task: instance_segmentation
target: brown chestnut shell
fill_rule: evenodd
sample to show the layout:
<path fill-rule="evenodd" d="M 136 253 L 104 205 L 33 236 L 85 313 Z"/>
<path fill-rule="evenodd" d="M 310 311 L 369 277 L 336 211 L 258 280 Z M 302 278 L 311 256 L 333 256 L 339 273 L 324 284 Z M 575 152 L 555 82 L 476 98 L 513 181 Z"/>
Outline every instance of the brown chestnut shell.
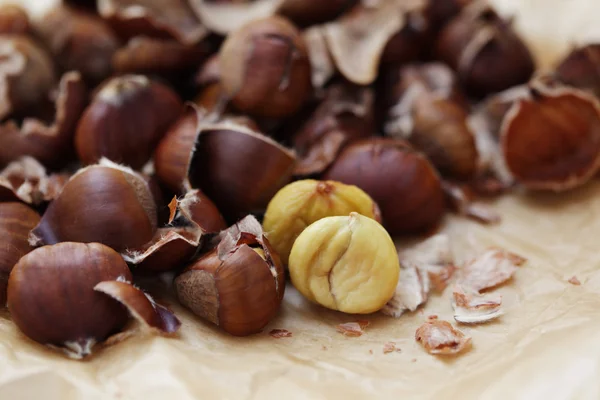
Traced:
<path fill-rule="evenodd" d="M 67 183 L 60 194 L 49 206 L 37 227 L 31 232 L 30 241 L 34 245 L 53 244 L 66 241 L 102 243 L 118 251 L 140 247 L 152 239 L 157 228 L 157 213 L 152 194 L 145 179 L 130 169 L 115 164 L 104 159 L 99 165 L 94 165 L 80 170 Z"/>
<path fill-rule="evenodd" d="M 380 207 L 384 225 L 391 235 L 421 232 L 431 229 L 439 223 L 445 211 L 445 201 L 440 179 L 435 169 L 426 157 L 415 151 L 405 142 L 401 140 L 378 138 L 373 138 L 354 142 L 343 149 L 338 158 L 324 174 L 323 179 L 339 181 L 343 183 L 355 185 L 364 190 Z"/>
<path fill-rule="evenodd" d="M 96 243 L 85 244 L 68 242 L 39 248 L 22 257 L 11 272 L 8 284 L 8 306 L 12 319 L 22 332 L 35 341 L 65 348 L 70 351 L 72 356 L 81 357 L 89 354 L 94 343 L 102 341 L 123 327 L 128 319 L 127 310 L 114 300 L 94 290 L 94 286 L 102 281 L 123 279 L 131 280 L 131 274 L 125 262 L 117 252 L 103 245 Z"/>
<path fill-rule="evenodd" d="M 15 4 L 5 4 L 0 7 L 0 34 L 19 34 L 23 35 L 28 33 L 30 29 L 30 22 L 28 14 L 26 10 Z"/>
<path fill-rule="evenodd" d="M 600 97 L 600 44 L 595 43 L 573 49 L 561 62 L 556 69 L 555 74 L 556 79 L 563 83 L 574 87 L 592 92 L 596 97 Z"/>

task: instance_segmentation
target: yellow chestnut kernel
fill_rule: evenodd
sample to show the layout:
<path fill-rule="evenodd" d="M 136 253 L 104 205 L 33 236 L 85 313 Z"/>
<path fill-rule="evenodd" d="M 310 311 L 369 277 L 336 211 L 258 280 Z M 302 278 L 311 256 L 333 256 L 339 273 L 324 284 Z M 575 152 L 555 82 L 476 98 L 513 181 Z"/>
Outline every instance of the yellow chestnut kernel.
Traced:
<path fill-rule="evenodd" d="M 284 187 L 273 197 L 268 206 L 264 217 L 263 226 L 270 242 L 281 258 L 284 264 L 288 264 L 290 252 L 297 237 L 309 225 L 323 218 L 333 216 L 346 216 L 352 212 L 356 212 L 368 217 L 380 221 L 379 209 L 369 195 L 356 186 L 348 185 L 335 181 L 321 181 L 308 179 L 294 182 Z"/>
<path fill-rule="evenodd" d="M 386 230 L 375 220 L 353 212 L 348 216 L 336 216 L 323 218 L 307 227 L 297 238 L 292 248 L 289 260 L 289 272 L 293 285 L 309 300 L 331 309 L 348 313 L 361 314 L 372 313 L 382 308 L 393 295 L 399 278 L 400 267 L 397 252 L 393 242 Z"/>

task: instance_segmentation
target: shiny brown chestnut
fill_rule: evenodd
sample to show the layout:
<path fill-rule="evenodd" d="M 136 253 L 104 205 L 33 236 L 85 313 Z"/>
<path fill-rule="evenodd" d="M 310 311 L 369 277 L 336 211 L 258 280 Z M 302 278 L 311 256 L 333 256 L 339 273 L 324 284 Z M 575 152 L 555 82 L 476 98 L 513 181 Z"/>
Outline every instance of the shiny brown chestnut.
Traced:
<path fill-rule="evenodd" d="M 372 136 L 376 130 L 374 115 L 374 94 L 371 88 L 347 84 L 336 84 L 328 87 L 325 98 L 309 118 L 292 137 L 293 148 L 298 152 L 299 160 L 294 171 L 294 175 L 305 176 L 322 172 L 333 162 L 341 149 L 351 141 Z"/>
<path fill-rule="evenodd" d="M 555 73 L 555 78 L 567 85 L 590 91 L 599 98 L 600 96 L 600 44 L 594 43 L 588 45 L 573 49 L 561 62 L 557 67 Z"/>
<path fill-rule="evenodd" d="M 273 195 L 290 181 L 296 160 L 295 154 L 273 140 L 243 125 L 233 122 L 221 122 L 203 126 L 197 138 L 194 151 L 191 155 L 187 177 L 190 187 L 199 189 L 214 202 L 227 221 L 234 221 L 249 213 L 264 210 Z"/>
<path fill-rule="evenodd" d="M 87 91 L 80 74 L 71 70 L 63 75 L 55 92 L 50 96 L 55 96 L 53 111 L 54 119 L 49 123 L 44 120 L 29 116 L 19 125 L 15 120 L 8 120 L 0 125 L 0 165 L 5 165 L 24 156 L 29 156 L 33 157 L 47 167 L 57 169 L 67 164 L 75 158 L 73 139 L 77 124 L 87 101 Z"/>
<path fill-rule="evenodd" d="M 219 58 L 221 73 L 221 82 L 226 95 L 231 98 L 233 105 L 242 112 L 264 117 L 284 117 L 293 114 L 301 107 L 311 94 L 311 71 L 305 43 L 298 29 L 283 17 L 271 17 L 254 21 L 231 33 L 221 47 Z"/>
<path fill-rule="evenodd" d="M 126 164 L 135 169 L 141 168 L 150 158 L 155 146 L 171 124 L 178 116 L 182 109 L 182 102 L 178 95 L 170 88 L 141 75 L 126 75 L 113 78 L 101 87 L 94 97 L 91 103 L 85 110 L 78 124 L 75 139 L 76 150 L 81 161 L 86 164 L 92 164 L 104 157 L 116 162 Z"/>
<path fill-rule="evenodd" d="M 108 77 L 111 73 L 111 57 L 120 45 L 118 39 L 104 20 L 98 16 L 89 12 L 76 10 L 65 6 L 59 6 L 48 12 L 36 26 L 40 37 L 45 43 L 63 70 L 78 70 L 84 78 L 88 79 L 92 82 L 98 82 Z"/>
<path fill-rule="evenodd" d="M 284 0 L 277 12 L 299 26 L 304 27 L 310 25 L 324 23 L 333 20 L 342 13 L 354 5 L 357 0 L 331 0 L 327 1 L 315 0 Z"/>
<path fill-rule="evenodd" d="M 343 149 L 337 159 L 325 173 L 322 179 L 333 180 L 358 186 L 371 196 L 380 207 L 384 225 L 391 235 L 421 232 L 433 228 L 441 219 L 445 211 L 445 199 L 438 174 L 426 157 L 415 151 L 405 142 L 401 140 L 380 138 L 372 138 L 354 142 Z"/>
<path fill-rule="evenodd" d="M 502 151 L 508 169 L 517 182 L 530 189 L 564 191 L 584 184 L 596 174 L 600 168 L 600 104 L 594 96 L 584 91 L 567 87 L 546 87 L 539 84 L 529 87 L 529 96 L 517 101 L 506 114 L 502 124 L 500 140 Z"/>
<path fill-rule="evenodd" d="M 27 34 L 30 29 L 30 21 L 27 12 L 21 7 L 15 4 L 5 4 L 0 7 L 0 34 Z"/>
<path fill-rule="evenodd" d="M 0 40 L 0 76 L 1 84 L 4 89 L 0 96 L 0 119 L 4 119 L 11 114 L 18 114 L 31 111 L 28 109 L 37 105 L 43 100 L 55 83 L 55 73 L 52 59 L 44 49 L 30 38 L 20 35 L 1 35 Z"/>
<path fill-rule="evenodd" d="M 44 246 L 31 252 L 20 259 L 11 272 L 8 283 L 8 306 L 12 319 L 20 330 L 34 341 L 63 348 L 72 357 L 81 358 L 90 354 L 94 344 L 103 341 L 110 335 L 119 331 L 128 320 L 128 311 L 121 304 L 105 295 L 94 291 L 94 286 L 103 281 L 120 280 L 131 280 L 131 274 L 125 262 L 118 253 L 106 246 L 96 243 L 87 244 L 66 242 L 52 246 Z"/>
<path fill-rule="evenodd" d="M 527 82 L 534 72 L 535 66 L 533 58 L 527 46 L 513 30 L 510 23 L 504 20 L 490 8 L 483 3 L 475 2 L 450 21 L 440 33 L 436 46 L 436 56 L 456 70 L 467 92 L 475 96 L 484 96 L 491 93 L 499 92 L 513 86 Z"/>
<path fill-rule="evenodd" d="M 138 248 L 152 239 L 157 228 L 157 213 L 152 194 L 145 179 L 130 169 L 103 159 L 100 164 L 81 169 L 69 180 L 58 197 L 49 205 L 39 224 L 31 231 L 30 242 L 35 245 L 53 244 L 66 241 L 85 242 L 99 242 L 119 251 Z"/>
<path fill-rule="evenodd" d="M 422 10 L 414 10 L 406 13 L 403 27 L 389 39 L 381 55 L 381 62 L 384 66 L 405 64 L 417 59 L 423 51 L 423 48 L 428 45 L 430 31 L 428 22 Z"/>
<path fill-rule="evenodd" d="M 431 26 L 435 31 L 439 31 L 448 22 L 454 17 L 458 15 L 463 9 L 473 2 L 473 0 L 428 0 L 425 8 L 425 12 Z"/>
<path fill-rule="evenodd" d="M 264 235 L 259 222 L 250 215 L 221 234 L 222 239 L 216 248 L 187 267 L 174 281 L 176 293 L 179 301 L 197 315 L 215 324 L 228 333 L 237 336 L 245 336 L 260 332 L 276 314 L 280 306 L 285 291 L 285 279 L 283 267 L 279 258 Z"/>
<path fill-rule="evenodd" d="M 40 218 L 39 214 L 29 207 L 21 203 L 12 202 L 0 203 L 0 240 L 3 244 L 0 247 L 0 308 L 6 304 L 6 293 L 8 277 L 12 269 L 19 259 L 33 249 L 28 242 L 28 237 L 29 233 L 39 222 Z"/>

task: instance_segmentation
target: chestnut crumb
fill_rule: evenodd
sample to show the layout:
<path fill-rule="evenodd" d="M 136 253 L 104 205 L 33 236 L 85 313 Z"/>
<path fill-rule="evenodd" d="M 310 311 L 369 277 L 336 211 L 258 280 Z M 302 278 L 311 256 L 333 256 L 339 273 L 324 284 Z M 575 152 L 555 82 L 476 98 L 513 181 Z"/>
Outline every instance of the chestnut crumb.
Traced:
<path fill-rule="evenodd" d="M 269 332 L 269 334 L 270 336 L 277 339 L 282 338 L 292 337 L 292 332 L 289 331 L 285 329 L 274 329 Z"/>
<path fill-rule="evenodd" d="M 571 276 L 573 277 L 569 278 L 568 282 L 572 284 L 577 286 L 581 285 L 581 284 L 580 280 L 575 276 Z"/>

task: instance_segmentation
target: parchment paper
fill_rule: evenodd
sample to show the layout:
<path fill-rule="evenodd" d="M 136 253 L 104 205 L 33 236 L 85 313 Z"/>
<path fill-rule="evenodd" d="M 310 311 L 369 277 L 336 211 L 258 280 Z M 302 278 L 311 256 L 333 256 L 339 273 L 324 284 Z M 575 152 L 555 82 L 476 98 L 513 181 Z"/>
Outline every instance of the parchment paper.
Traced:
<path fill-rule="evenodd" d="M 4 312 L 0 317 L 0 399 L 179 399 L 332 399 L 336 398 L 513 399 L 600 399 L 600 181 L 580 189 L 560 195 L 514 193 L 493 203 L 503 216 L 503 223 L 496 227 L 485 227 L 457 217 L 448 217 L 442 229 L 450 234 L 458 260 L 462 261 L 491 245 L 500 246 L 529 258 L 512 281 L 496 291 L 502 295 L 506 314 L 495 322 L 480 326 L 459 328 L 473 337 L 473 350 L 456 358 L 438 358 L 425 353 L 414 339 L 415 330 L 431 313 L 452 322 L 449 290 L 441 296 L 434 295 L 422 310 L 394 319 L 380 315 L 367 316 L 371 324 L 361 338 L 347 338 L 336 332 L 335 325 L 355 321 L 356 317 L 330 311 L 308 304 L 292 287 L 288 287 L 281 313 L 262 333 L 248 338 L 233 338 L 192 316 L 167 297 L 162 300 L 168 303 L 184 322 L 178 338 L 139 336 L 102 350 L 87 362 L 71 361 L 29 340 L 20 334 Z M 595 0 L 497 0 L 502 12 L 519 11 L 516 25 L 524 33 L 544 66 L 551 63 L 572 43 L 600 37 L 600 4 Z M 292 338 L 274 339 L 267 334 L 272 328 L 284 328 L 294 333 Z M 402 351 L 383 355 L 383 344 L 393 340 Z M 574 274 L 583 284 L 576 286 L 566 282 Z"/>

